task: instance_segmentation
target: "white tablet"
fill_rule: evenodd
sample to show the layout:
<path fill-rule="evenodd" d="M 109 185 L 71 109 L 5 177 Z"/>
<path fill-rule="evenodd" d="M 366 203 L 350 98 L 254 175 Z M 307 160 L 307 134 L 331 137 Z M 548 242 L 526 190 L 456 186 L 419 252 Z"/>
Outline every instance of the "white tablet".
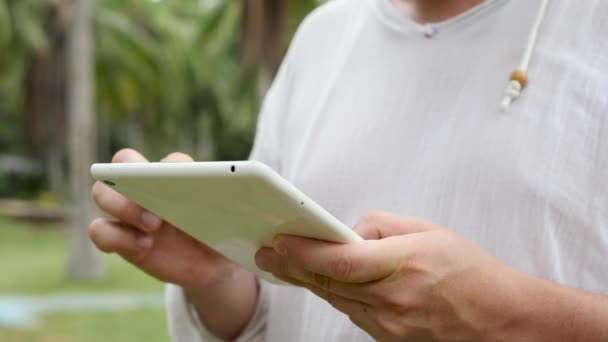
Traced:
<path fill-rule="evenodd" d="M 160 163 L 127 163 L 95 164 L 90 168 L 93 177 L 111 187 L 128 198 L 249 270 L 271 281 L 277 280 L 255 267 L 254 254 L 261 246 L 270 246 L 273 236 L 280 233 L 300 236 L 341 243 L 362 241 L 359 236 L 285 180 L 269 167 L 259 162 L 251 161 L 232 162 Z"/>

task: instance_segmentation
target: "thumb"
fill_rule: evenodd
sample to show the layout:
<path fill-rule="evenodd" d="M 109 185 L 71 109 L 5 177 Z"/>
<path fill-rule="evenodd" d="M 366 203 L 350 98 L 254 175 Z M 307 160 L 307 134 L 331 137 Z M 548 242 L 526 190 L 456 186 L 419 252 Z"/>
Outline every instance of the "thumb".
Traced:
<path fill-rule="evenodd" d="M 389 237 L 423 232 L 439 228 L 434 225 L 422 220 L 410 217 L 405 217 L 381 211 L 372 211 L 365 214 L 355 226 L 353 230 L 365 240 L 377 240 Z"/>
<path fill-rule="evenodd" d="M 193 158 L 188 155 L 180 152 L 175 152 L 171 153 L 161 160 L 161 162 L 176 163 L 184 163 L 193 162 Z"/>

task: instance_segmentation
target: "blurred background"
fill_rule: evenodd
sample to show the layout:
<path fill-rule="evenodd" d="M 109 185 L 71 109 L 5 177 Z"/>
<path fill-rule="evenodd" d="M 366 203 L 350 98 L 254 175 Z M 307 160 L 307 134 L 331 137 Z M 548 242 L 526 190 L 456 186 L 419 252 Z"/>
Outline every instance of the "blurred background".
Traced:
<path fill-rule="evenodd" d="M 259 106 L 298 24 L 322 0 L 0 0 L 0 341 L 167 341 L 168 337 L 162 300 L 163 284 L 141 273 L 115 256 L 101 255 L 89 243 L 86 230 L 90 219 L 97 214 L 89 195 L 92 182 L 88 172 L 91 162 L 109 162 L 113 153 L 126 146 L 141 150 L 151 160 L 158 160 L 173 151 L 183 151 L 198 160 L 236 160 L 246 158 L 251 147 Z"/>

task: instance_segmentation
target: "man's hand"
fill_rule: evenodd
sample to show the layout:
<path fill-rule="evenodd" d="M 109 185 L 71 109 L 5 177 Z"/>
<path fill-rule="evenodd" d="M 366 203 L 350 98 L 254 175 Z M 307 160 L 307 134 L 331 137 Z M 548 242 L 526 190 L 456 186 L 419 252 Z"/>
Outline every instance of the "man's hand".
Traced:
<path fill-rule="evenodd" d="M 101 251 L 118 253 L 126 260 L 150 275 L 162 281 L 176 284 L 182 286 L 189 298 L 197 307 L 202 320 L 211 331 L 224 338 L 233 338 L 246 325 L 254 309 L 257 298 L 257 284 L 254 276 L 203 244 L 129 200 L 117 192 L 97 181 L 92 188 L 92 196 L 99 208 L 117 219 L 97 218 L 91 224 L 89 230 L 90 238 Z M 114 163 L 131 162 L 148 162 L 143 156 L 132 150 L 126 149 L 118 152 L 113 159 Z M 193 162 L 189 156 L 179 153 L 172 153 L 162 161 L 167 162 Z M 226 317 L 222 317 L 222 310 L 226 312 Z M 223 301 L 231 301 L 227 305 Z"/>
<path fill-rule="evenodd" d="M 561 299 L 572 295 L 559 286 L 516 272 L 501 263 L 478 247 L 450 231 L 422 221 L 374 211 L 365 216 L 354 229 L 367 241 L 353 244 L 337 244 L 290 236 L 279 236 L 274 239 L 273 248 L 261 248 L 256 255 L 256 263 L 263 270 L 271 272 L 277 277 L 310 290 L 350 317 L 353 322 L 379 341 L 529 341 L 540 340 L 561 341 L 566 334 L 547 339 L 549 330 L 559 326 L 564 316 L 562 312 L 553 317 L 539 317 L 550 301 L 555 304 L 555 311 L 572 310 L 572 301 Z"/>

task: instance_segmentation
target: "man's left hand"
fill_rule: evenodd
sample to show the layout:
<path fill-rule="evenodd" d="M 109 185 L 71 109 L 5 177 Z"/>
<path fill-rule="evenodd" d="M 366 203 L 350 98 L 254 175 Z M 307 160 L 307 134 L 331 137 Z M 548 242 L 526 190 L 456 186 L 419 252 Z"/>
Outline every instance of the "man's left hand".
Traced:
<path fill-rule="evenodd" d="M 256 255 L 256 263 L 262 270 L 271 272 L 278 278 L 310 290 L 350 317 L 353 322 L 377 340 L 422 341 L 454 341 L 489 340 L 500 336 L 504 328 L 517 323 L 517 317 L 511 316 L 509 308 L 522 304 L 517 296 L 520 275 L 475 245 L 448 230 L 420 220 L 379 212 L 370 212 L 353 229 L 366 240 L 351 244 L 338 244 L 291 236 L 276 236 L 272 248 L 261 248 Z"/>

